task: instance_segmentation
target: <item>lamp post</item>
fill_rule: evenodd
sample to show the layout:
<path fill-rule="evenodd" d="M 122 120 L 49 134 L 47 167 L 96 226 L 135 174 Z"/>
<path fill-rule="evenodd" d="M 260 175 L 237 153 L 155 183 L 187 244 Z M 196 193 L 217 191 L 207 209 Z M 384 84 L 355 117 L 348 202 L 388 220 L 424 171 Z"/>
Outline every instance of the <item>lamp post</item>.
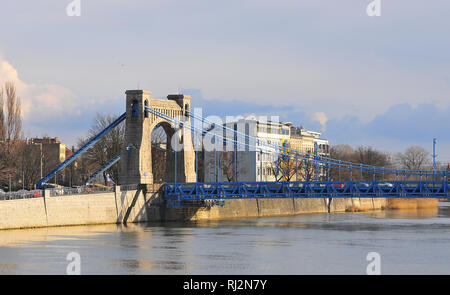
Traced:
<path fill-rule="evenodd" d="M 433 178 L 434 182 L 436 179 L 435 179 L 436 163 L 436 156 L 437 158 L 436 151 L 436 143 L 437 139 L 435 138 L 433 138 L 433 156 L 432 154 L 433 160 Z"/>
<path fill-rule="evenodd" d="M 43 146 L 41 142 L 40 147 L 40 179 L 44 178 L 43 177 Z"/>
<path fill-rule="evenodd" d="M 432 155 L 433 159 L 433 169 L 436 170 L 436 156 L 437 158 L 435 147 L 436 149 L 436 143 L 437 139 L 435 137 L 433 140 L 433 157 Z"/>

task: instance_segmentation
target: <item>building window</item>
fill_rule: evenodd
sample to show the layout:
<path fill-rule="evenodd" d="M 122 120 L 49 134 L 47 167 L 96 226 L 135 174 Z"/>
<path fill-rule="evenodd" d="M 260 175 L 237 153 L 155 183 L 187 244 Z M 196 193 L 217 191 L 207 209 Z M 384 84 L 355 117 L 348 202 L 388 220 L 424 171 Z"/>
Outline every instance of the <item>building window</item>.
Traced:
<path fill-rule="evenodd" d="M 136 100 L 135 99 L 132 103 L 131 110 L 132 108 L 132 116 L 133 118 L 137 118 L 138 116 L 138 101 Z"/>
<path fill-rule="evenodd" d="M 144 105 L 145 106 L 144 113 L 144 117 L 147 118 L 148 118 L 149 114 L 146 108 L 147 106 L 148 108 L 148 100 L 145 100 Z"/>

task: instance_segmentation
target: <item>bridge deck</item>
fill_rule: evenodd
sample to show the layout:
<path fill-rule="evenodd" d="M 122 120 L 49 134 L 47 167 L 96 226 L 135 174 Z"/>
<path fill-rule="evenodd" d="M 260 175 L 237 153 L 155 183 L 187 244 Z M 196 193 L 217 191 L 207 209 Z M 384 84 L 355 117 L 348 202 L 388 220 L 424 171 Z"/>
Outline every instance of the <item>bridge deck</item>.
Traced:
<path fill-rule="evenodd" d="M 340 182 L 318 181 L 308 181 L 306 182 L 253 182 L 221 183 L 167 183 L 165 186 L 165 196 L 166 200 L 193 200 L 216 199 L 225 199 L 272 198 L 348 198 L 352 197 L 369 198 L 450 198 L 449 185 L 449 181 L 374 181 L 370 182 L 364 181 L 346 181 Z"/>

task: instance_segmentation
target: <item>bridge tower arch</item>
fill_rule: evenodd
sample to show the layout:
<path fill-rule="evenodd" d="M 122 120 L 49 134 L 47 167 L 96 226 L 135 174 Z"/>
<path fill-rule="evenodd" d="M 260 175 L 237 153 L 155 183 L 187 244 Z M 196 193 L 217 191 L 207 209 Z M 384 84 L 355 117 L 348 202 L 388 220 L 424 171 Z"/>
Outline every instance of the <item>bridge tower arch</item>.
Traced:
<path fill-rule="evenodd" d="M 192 141 L 191 132 L 187 127 L 180 130 L 175 130 L 171 123 L 164 119 L 146 111 L 144 107 L 149 107 L 157 111 L 170 117 L 176 118 L 181 121 L 186 114 L 186 110 L 190 111 L 191 100 L 190 96 L 181 94 L 168 95 L 167 100 L 163 99 L 151 98 L 151 91 L 139 90 L 126 90 L 126 113 L 125 142 L 124 147 L 121 152 L 121 166 L 119 180 L 120 185 L 139 184 L 152 184 L 154 181 L 152 167 L 152 150 L 151 135 L 153 130 L 158 126 L 162 126 L 167 134 L 166 154 L 167 158 L 166 163 L 166 181 L 172 182 L 175 181 L 175 167 L 176 165 L 176 182 L 196 182 L 195 163 L 195 154 Z M 176 153 L 172 153 L 174 149 L 173 144 L 175 144 Z M 174 139 L 173 136 L 177 136 L 178 140 Z M 177 156 L 175 166 L 175 155 Z"/>

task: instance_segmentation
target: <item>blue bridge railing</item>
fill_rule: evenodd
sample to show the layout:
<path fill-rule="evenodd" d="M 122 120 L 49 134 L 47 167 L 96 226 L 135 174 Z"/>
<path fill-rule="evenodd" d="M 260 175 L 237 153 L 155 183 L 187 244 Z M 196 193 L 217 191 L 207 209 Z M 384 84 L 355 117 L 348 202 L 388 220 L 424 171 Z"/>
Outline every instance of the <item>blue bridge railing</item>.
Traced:
<path fill-rule="evenodd" d="M 306 181 L 304 182 L 243 182 L 211 183 L 166 183 L 164 193 L 165 199 L 171 201 L 201 200 L 208 199 L 229 199 L 274 198 L 348 198 L 352 197 L 367 198 L 450 198 L 449 185 L 449 181 L 374 181 L 370 182 L 366 181 L 346 181 L 342 182 L 328 181 Z"/>

